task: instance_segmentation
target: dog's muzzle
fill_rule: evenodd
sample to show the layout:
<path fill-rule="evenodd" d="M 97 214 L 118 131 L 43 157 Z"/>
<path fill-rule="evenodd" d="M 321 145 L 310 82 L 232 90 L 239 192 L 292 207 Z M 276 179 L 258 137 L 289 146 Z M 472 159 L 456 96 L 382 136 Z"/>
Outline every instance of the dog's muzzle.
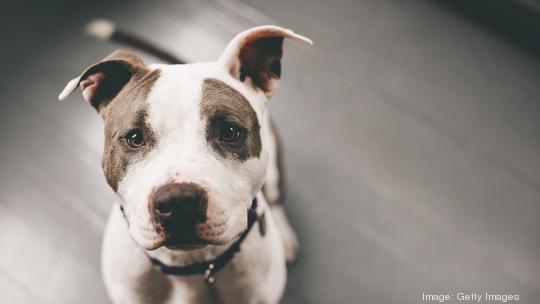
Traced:
<path fill-rule="evenodd" d="M 197 236 L 196 225 L 206 221 L 206 214 L 208 202 L 207 192 L 197 184 L 191 183 L 171 183 L 160 187 L 154 191 L 150 198 L 149 207 L 149 211 L 157 231 L 164 240 L 164 245 L 171 248 L 186 245 L 197 245 L 200 241 Z"/>
<path fill-rule="evenodd" d="M 173 275 L 177 276 L 202 274 L 205 282 L 209 284 L 213 284 L 215 280 L 214 275 L 229 263 L 240 250 L 243 242 L 256 222 L 259 222 L 259 231 L 261 236 L 264 237 L 266 233 L 266 222 L 264 210 L 260 214 L 257 210 L 258 206 L 257 198 L 254 198 L 251 206 L 247 214 L 247 228 L 231 246 L 223 253 L 212 260 L 193 264 L 185 266 L 170 266 L 151 256 L 147 252 L 147 255 L 150 261 L 154 266 L 158 267 L 161 272 L 168 275 Z"/>

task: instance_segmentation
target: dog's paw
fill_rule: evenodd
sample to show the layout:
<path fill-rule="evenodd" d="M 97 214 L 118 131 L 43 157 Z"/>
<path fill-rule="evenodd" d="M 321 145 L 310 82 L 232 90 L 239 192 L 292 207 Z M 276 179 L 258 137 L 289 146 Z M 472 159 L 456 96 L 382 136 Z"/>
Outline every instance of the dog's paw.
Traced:
<path fill-rule="evenodd" d="M 288 264 L 292 263 L 297 259 L 300 247 L 298 239 L 295 232 L 290 225 L 286 215 L 282 206 L 280 205 L 271 205 L 271 211 L 284 243 L 284 247 L 286 260 Z"/>

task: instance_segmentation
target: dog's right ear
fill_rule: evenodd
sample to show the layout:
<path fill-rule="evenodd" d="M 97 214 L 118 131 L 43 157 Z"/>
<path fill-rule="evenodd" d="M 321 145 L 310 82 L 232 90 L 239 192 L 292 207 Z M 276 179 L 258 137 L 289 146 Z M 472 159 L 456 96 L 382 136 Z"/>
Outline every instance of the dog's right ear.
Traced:
<path fill-rule="evenodd" d="M 78 87 L 80 87 L 84 99 L 88 102 L 98 111 L 118 94 L 129 81 L 135 73 L 146 69 L 145 65 L 139 57 L 132 53 L 122 50 L 118 50 L 106 57 L 101 61 L 89 67 L 79 76 L 69 81 L 59 96 L 59 100 L 63 100 Z"/>

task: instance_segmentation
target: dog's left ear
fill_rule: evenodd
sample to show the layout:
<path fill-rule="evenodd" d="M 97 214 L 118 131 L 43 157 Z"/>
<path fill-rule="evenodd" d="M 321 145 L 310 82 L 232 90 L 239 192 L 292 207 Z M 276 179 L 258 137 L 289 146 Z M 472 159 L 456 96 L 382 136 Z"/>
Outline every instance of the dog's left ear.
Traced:
<path fill-rule="evenodd" d="M 277 87 L 281 74 L 281 62 L 283 42 L 284 38 L 291 38 L 311 45 L 312 41 L 305 37 L 297 34 L 290 30 L 275 26 L 258 26 L 245 31 L 237 35 L 229 44 L 218 61 L 223 64 L 228 72 L 237 79 L 245 83 L 263 91 L 267 96 L 271 96 L 273 92 Z"/>

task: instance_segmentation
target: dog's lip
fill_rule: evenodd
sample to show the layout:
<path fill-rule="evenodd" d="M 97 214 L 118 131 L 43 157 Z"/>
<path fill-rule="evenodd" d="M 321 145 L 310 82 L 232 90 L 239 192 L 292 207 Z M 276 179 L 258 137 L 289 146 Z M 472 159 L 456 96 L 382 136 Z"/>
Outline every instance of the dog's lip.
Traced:
<path fill-rule="evenodd" d="M 169 249 L 176 250 L 190 250 L 199 249 L 207 245 L 207 242 L 204 241 L 195 237 L 191 237 L 173 236 L 169 236 L 164 238 L 162 246 L 163 246 Z"/>
<path fill-rule="evenodd" d="M 168 249 L 173 250 L 190 251 L 194 250 L 201 249 L 207 246 L 206 244 L 201 243 L 199 244 L 187 244 L 169 245 L 163 245 Z"/>

